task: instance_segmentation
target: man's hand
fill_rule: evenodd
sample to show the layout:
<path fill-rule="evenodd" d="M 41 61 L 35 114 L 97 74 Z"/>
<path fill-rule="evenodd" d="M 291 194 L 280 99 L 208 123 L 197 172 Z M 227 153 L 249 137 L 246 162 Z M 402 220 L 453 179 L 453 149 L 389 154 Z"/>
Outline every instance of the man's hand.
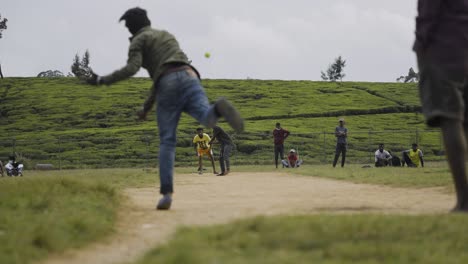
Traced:
<path fill-rule="evenodd" d="M 139 121 L 145 121 L 147 117 L 148 112 L 143 109 L 141 109 L 137 111 L 137 114 L 136 112 Z"/>
<path fill-rule="evenodd" d="M 91 72 L 92 76 L 87 78 L 86 81 L 88 84 L 93 85 L 101 85 L 102 83 L 102 77 L 101 77 L 93 72 Z"/>

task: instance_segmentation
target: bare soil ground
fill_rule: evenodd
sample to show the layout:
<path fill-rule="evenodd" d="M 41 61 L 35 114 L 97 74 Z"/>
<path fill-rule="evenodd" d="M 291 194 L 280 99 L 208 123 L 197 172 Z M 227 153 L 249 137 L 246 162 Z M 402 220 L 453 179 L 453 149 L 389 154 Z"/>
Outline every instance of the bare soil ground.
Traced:
<path fill-rule="evenodd" d="M 187 174 L 175 176 L 175 192 L 171 211 L 155 211 L 155 205 L 159 197 L 158 188 L 136 188 L 124 190 L 128 200 L 119 214 L 119 219 L 115 234 L 101 241 L 77 250 L 72 250 L 57 256 L 52 256 L 43 263 L 52 264 L 66 263 L 71 264 L 95 263 L 103 264 L 131 262 L 142 256 L 147 250 L 167 241 L 177 228 L 186 225 L 206 225 L 223 223 L 238 219 L 262 215 L 332 213 L 351 213 L 372 212 L 388 214 L 427 214 L 448 212 L 455 203 L 453 195 L 448 194 L 440 188 L 410 189 L 361 184 L 304 176 L 293 176 L 283 172 L 277 173 L 233 173 L 224 177 L 217 177 L 209 173 L 203 175 Z"/>

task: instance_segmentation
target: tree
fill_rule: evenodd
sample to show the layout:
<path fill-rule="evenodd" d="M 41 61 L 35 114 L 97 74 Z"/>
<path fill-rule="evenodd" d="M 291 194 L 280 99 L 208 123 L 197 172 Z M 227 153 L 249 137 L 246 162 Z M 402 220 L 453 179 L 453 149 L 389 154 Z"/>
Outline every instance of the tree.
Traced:
<path fill-rule="evenodd" d="M 7 29 L 7 24 L 6 24 L 8 20 L 9 19 L 3 18 L 3 21 L 1 15 L 0 16 L 0 40 L 2 37 L 2 31 Z M 1 68 L 1 63 L 0 66 L 0 76 L 2 80 L 3 78 L 3 74 Z"/>
<path fill-rule="evenodd" d="M 322 70 L 321 74 L 321 78 L 325 81 L 330 80 L 328 81 L 334 82 L 339 80 L 342 81 L 342 79 L 346 76 L 343 71 L 343 70 L 346 65 L 346 61 L 340 56 L 334 59 L 336 60 L 330 65 L 329 66 L 325 74 Z"/>
<path fill-rule="evenodd" d="M 90 60 L 90 56 L 88 50 L 86 50 L 86 51 L 82 58 L 80 60 L 80 55 L 76 54 L 72 64 L 71 67 L 71 71 L 76 77 L 81 78 L 87 78 L 92 76 L 92 70 L 90 66 L 89 67 Z"/>
<path fill-rule="evenodd" d="M 41 72 L 37 75 L 37 77 L 44 78 L 57 78 L 64 77 L 64 74 L 60 71 L 56 70 L 52 71 L 53 70 L 49 70 Z"/>
<path fill-rule="evenodd" d="M 9 19 L 3 18 L 3 21 L 0 13 L 0 38 L 2 38 L 2 31 L 7 29 L 7 24 L 6 24 L 8 20 Z"/>
<path fill-rule="evenodd" d="M 398 82 L 402 82 L 406 83 L 411 82 L 419 82 L 419 73 L 416 73 L 412 67 L 409 70 L 407 75 L 405 76 L 401 76 L 396 79 Z"/>

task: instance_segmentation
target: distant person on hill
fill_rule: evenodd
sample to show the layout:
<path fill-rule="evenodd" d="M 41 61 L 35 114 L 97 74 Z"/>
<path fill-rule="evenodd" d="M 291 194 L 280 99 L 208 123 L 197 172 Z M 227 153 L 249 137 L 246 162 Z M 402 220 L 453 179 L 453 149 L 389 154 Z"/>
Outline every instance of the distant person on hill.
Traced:
<path fill-rule="evenodd" d="M 345 120 L 341 117 L 339 120 L 339 124 L 340 125 L 335 128 L 335 136 L 337 139 L 336 147 L 335 151 L 335 155 L 333 163 L 333 167 L 336 167 L 337 162 L 341 153 L 342 156 L 341 163 L 341 167 L 344 167 L 346 157 L 347 147 L 347 140 L 348 130 L 345 126 Z"/>
<path fill-rule="evenodd" d="M 291 149 L 287 157 L 287 160 L 282 160 L 283 166 L 283 167 L 292 168 L 297 168 L 301 166 L 303 162 L 300 158 L 299 160 L 299 156 L 295 149 Z"/>
<path fill-rule="evenodd" d="M 203 173 L 203 161 L 202 159 L 204 155 L 207 155 L 211 162 L 213 169 L 213 173 L 215 174 L 219 174 L 216 172 L 215 165 L 213 155 L 210 142 L 211 142 L 211 139 L 208 134 L 207 134 L 203 132 L 203 128 L 197 128 L 197 136 L 196 134 L 193 140 L 194 146 L 194 147 L 197 153 L 199 164 L 198 171 L 199 175 Z"/>
<path fill-rule="evenodd" d="M 220 142 L 220 146 L 219 159 L 221 171 L 217 176 L 224 176 L 229 174 L 230 172 L 230 155 L 233 148 L 233 142 L 231 138 L 222 128 L 218 126 L 214 126 L 213 129 L 213 135 L 210 142 L 209 143 L 211 147 L 214 141 Z"/>
<path fill-rule="evenodd" d="M 375 157 L 375 167 L 382 167 L 387 166 L 391 164 L 392 156 L 388 151 L 384 149 L 384 144 L 382 143 L 383 144 L 379 144 L 379 148 L 376 151 L 374 155 Z"/>
<path fill-rule="evenodd" d="M 417 55 L 420 79 L 419 88 L 422 105 L 422 111 L 425 116 L 427 124 L 432 127 L 441 127 L 449 165 L 452 173 L 456 192 L 457 201 L 454 211 L 461 211 L 468 212 L 468 184 L 466 164 L 468 147 L 467 148 L 468 132 L 468 95 L 468 29 L 467 25 L 468 9 L 468 1 L 464 0 L 438 1 L 434 0 L 418 0 L 418 15 L 416 19 L 416 38 L 413 49 Z"/>
<path fill-rule="evenodd" d="M 220 117 L 224 117 L 229 124 L 237 132 L 242 132 L 244 127 L 243 120 L 236 109 L 226 100 L 222 98 L 216 101 L 214 105 L 210 105 L 200 81 L 198 72 L 190 63 L 189 59 L 180 47 L 178 42 L 172 34 L 164 30 L 152 29 L 146 10 L 136 7 L 126 11 L 119 20 L 125 20 L 125 25 L 131 33 L 127 64 L 120 69 L 106 76 L 99 76 L 95 74 L 86 81 L 93 85 L 111 84 L 126 79 L 136 74 L 141 67 L 147 69 L 153 83 L 151 91 L 141 110 L 137 113 L 139 118 L 144 120 L 156 101 L 157 107 L 157 120 L 160 140 L 159 157 L 160 192 L 163 196 L 157 204 L 156 209 L 165 210 L 170 208 L 172 203 L 173 183 L 173 173 L 175 158 L 176 136 L 177 128 L 182 112 L 186 112 L 202 124 L 210 128 L 214 126 Z"/>
<path fill-rule="evenodd" d="M 277 125 L 273 131 L 274 143 L 274 147 L 275 165 L 277 169 L 278 167 L 278 158 L 280 155 L 281 160 L 284 160 L 284 142 L 286 138 L 291 134 L 288 130 L 282 128 L 279 122 L 275 124 Z"/>
<path fill-rule="evenodd" d="M 403 165 L 403 167 L 405 163 L 408 167 L 420 167 L 418 166 L 424 167 L 423 152 L 418 148 L 418 144 L 414 143 L 413 143 L 411 149 L 403 151 L 402 153 L 403 159 L 402 158 Z"/>

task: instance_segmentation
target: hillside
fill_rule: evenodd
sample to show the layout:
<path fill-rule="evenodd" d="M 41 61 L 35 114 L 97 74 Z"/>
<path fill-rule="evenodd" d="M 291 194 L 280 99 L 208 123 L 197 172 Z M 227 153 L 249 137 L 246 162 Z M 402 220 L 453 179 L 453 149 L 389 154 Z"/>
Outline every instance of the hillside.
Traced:
<path fill-rule="evenodd" d="M 239 135 L 233 134 L 237 147 L 232 160 L 237 163 L 261 164 L 273 162 L 271 132 L 276 122 L 281 122 L 283 127 L 291 131 L 292 135 L 285 144 L 285 148 L 299 148 L 301 154 L 309 163 L 328 162 L 332 159 L 335 141 L 333 133 L 338 117 L 345 117 L 349 131 L 349 162 L 368 163 L 379 142 L 383 142 L 394 152 L 409 148 L 412 142 L 419 142 L 428 159 L 443 159 L 439 155 L 441 148 L 439 131 L 428 131 L 423 122 L 416 85 L 396 83 L 362 83 L 354 82 L 334 83 L 303 81 L 253 80 L 203 80 L 210 102 L 221 96 L 228 98 L 240 111 L 246 122 L 246 132 Z M 157 162 L 158 140 L 154 114 L 151 121 L 139 122 L 135 120 L 135 112 L 144 100 L 151 84 L 150 79 L 136 78 L 110 86 L 95 87 L 80 84 L 75 78 L 7 78 L 0 81 L 0 158 L 3 160 L 14 152 L 30 167 L 37 163 L 51 163 L 60 168 L 128 166 L 155 166 Z M 179 126 L 177 157 L 178 165 L 194 164 L 195 160 L 191 141 L 199 124 L 187 115 L 183 115 Z M 223 120 L 220 125 L 229 131 Z"/>

